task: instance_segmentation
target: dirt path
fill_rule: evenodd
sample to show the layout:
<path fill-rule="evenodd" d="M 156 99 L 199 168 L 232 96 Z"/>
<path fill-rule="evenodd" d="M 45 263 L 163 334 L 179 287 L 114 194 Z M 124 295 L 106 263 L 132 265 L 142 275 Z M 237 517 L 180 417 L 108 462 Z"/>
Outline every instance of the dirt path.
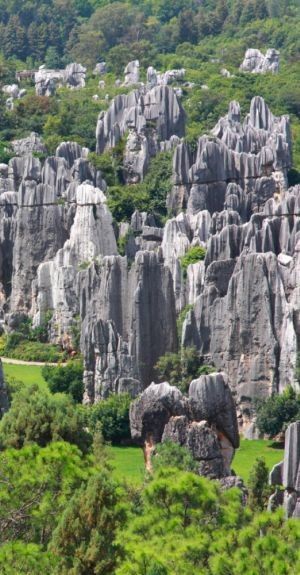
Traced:
<path fill-rule="evenodd" d="M 66 363 L 61 363 L 41 362 L 31 362 L 4 357 L 0 358 L 3 364 L 23 365 L 26 366 L 43 366 L 45 365 L 56 366 L 60 365 L 65 367 Z"/>

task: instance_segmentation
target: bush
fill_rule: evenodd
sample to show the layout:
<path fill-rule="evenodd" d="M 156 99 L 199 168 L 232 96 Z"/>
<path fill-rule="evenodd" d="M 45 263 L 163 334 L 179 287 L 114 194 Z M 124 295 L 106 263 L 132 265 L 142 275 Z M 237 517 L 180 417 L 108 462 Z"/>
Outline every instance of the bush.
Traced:
<path fill-rule="evenodd" d="M 23 387 L 14 393 L 10 409 L 3 417 L 0 423 L 0 441 L 2 448 L 12 447 L 18 449 L 25 445 L 33 442 L 43 447 L 53 441 L 63 440 L 76 445 L 84 452 L 91 446 L 92 438 L 85 428 L 83 415 L 70 398 L 62 394 L 51 395 L 48 391 L 43 390 L 37 385 Z"/>
<path fill-rule="evenodd" d="M 87 425 L 92 433 L 95 433 L 100 425 L 104 440 L 116 444 L 121 443 L 131 438 L 129 416 L 129 409 L 131 401 L 129 394 L 120 394 L 116 395 L 112 395 L 107 399 L 103 400 L 92 406 L 85 406 L 82 408 L 85 412 Z"/>
<path fill-rule="evenodd" d="M 152 463 L 154 471 L 164 468 L 169 467 L 178 469 L 182 471 L 191 471 L 197 473 L 198 466 L 188 449 L 170 441 L 165 441 L 167 442 L 157 445 L 152 455 Z"/>
<path fill-rule="evenodd" d="M 187 251 L 185 255 L 180 258 L 181 267 L 185 278 L 187 275 L 187 269 L 190 264 L 193 264 L 198 262 L 199 261 L 204 260 L 206 252 L 205 248 L 204 248 L 200 246 L 193 246 Z"/>
<path fill-rule="evenodd" d="M 268 483 L 269 471 L 264 459 L 261 457 L 257 458 L 252 469 L 250 473 L 248 484 L 249 494 L 248 502 L 250 507 L 254 510 L 263 510 L 267 504 L 268 498 L 271 493 Z"/>
<path fill-rule="evenodd" d="M 6 345 L 4 346 L 3 356 L 24 361 L 57 363 L 57 362 L 66 360 L 66 352 L 63 352 L 59 346 L 52 344 L 30 341 L 23 340 L 18 333 L 15 333 L 10 335 Z"/>
<path fill-rule="evenodd" d="M 256 423 L 258 428 L 261 433 L 266 434 L 273 437 L 282 432 L 284 432 L 289 424 L 294 421 L 300 419 L 300 394 L 297 395 L 291 387 L 288 387 L 281 395 L 275 394 L 264 400 L 256 400 L 255 405 L 256 405 L 257 417 Z"/>
<path fill-rule="evenodd" d="M 143 182 L 136 184 L 123 186 L 114 184 L 108 191 L 108 205 L 116 221 L 129 220 L 133 212 L 136 210 L 149 212 L 154 214 L 158 220 L 167 215 L 166 204 L 166 198 L 171 189 L 172 161 L 172 153 L 168 152 L 162 152 L 152 159 L 147 173 Z"/>
<path fill-rule="evenodd" d="M 80 403 L 82 402 L 84 389 L 83 382 L 83 363 L 79 360 L 73 360 L 65 366 L 51 366 L 45 365 L 42 369 L 42 375 L 48 384 L 49 388 L 52 393 L 61 392 L 70 394 L 75 402 Z"/>
<path fill-rule="evenodd" d="M 194 379 L 205 373 L 210 373 L 216 370 L 212 366 L 202 365 L 196 348 L 192 347 L 182 348 L 180 352 L 176 353 L 166 353 L 165 355 L 160 357 L 155 367 L 160 381 L 167 380 L 172 385 L 177 386 L 184 394 L 188 389 L 190 382 Z"/>

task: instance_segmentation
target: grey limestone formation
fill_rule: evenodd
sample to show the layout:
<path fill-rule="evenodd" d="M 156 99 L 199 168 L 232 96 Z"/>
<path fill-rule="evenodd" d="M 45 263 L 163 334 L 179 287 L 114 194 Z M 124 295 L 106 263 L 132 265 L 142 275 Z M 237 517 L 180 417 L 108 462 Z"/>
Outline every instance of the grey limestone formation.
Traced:
<path fill-rule="evenodd" d="M 300 519 L 300 421 L 296 421 L 288 426 L 285 436 L 285 440 L 284 461 L 272 468 L 269 478 L 270 484 L 274 486 L 283 486 L 284 488 L 283 506 L 287 517 L 291 517 Z M 273 500 L 269 502 L 272 507 L 272 503 L 276 506 L 283 502 L 278 499 L 274 503 L 274 495 Z"/>
<path fill-rule="evenodd" d="M 254 399 L 282 391 L 289 383 L 296 388 L 295 370 L 300 338 L 300 186 L 287 187 L 287 172 L 291 162 L 291 146 L 288 116 L 275 117 L 261 97 L 253 98 L 248 116 L 242 119 L 238 102 L 231 101 L 227 115 L 219 120 L 211 135 L 200 138 L 196 152 L 180 139 L 184 134 L 184 113 L 172 86 L 154 84 L 115 98 L 106 112 L 100 115 L 97 126 L 97 152 L 101 153 L 118 143 L 121 137 L 127 136 L 123 166 L 124 179 L 131 184 L 140 182 L 145 175 L 150 158 L 160 150 L 174 150 L 173 188 L 168 197 L 169 218 L 161 228 L 152 214 L 135 211 L 128 222 L 114 223 L 108 205 L 109 191 L 101 173 L 90 163 L 88 150 L 73 142 L 61 142 L 53 156 L 45 158 L 43 145 L 36 133 L 14 143 L 16 156 L 6 164 L 0 164 L 0 317 L 6 328 L 11 330 L 21 316 L 29 315 L 37 326 L 52 312 L 49 332 L 52 341 L 70 349 L 74 325 L 81 325 L 81 349 L 84 359 L 85 402 L 98 401 L 112 393 L 127 390 L 134 396 L 155 380 L 154 366 L 164 353 L 178 351 L 178 345 L 196 348 L 200 362 L 227 373 L 229 384 L 238 408 L 238 418 L 241 429 L 253 437 Z M 196 437 L 208 434 L 206 426 L 199 426 L 200 421 L 210 421 L 209 411 L 193 420 L 184 413 L 175 415 L 187 417 L 191 442 L 197 445 Z M 197 245 L 205 249 L 205 258 L 184 267 L 181 258 Z M 169 433 L 179 433 L 183 426 L 176 421 L 170 422 Z M 211 397 L 215 392 L 214 384 L 208 377 L 201 385 L 211 387 Z M 154 71 L 148 71 L 148 83 L 154 82 Z M 224 435 L 232 441 L 228 421 Z M 176 322 L 180 312 L 178 327 L 181 331 L 178 338 Z"/>
<path fill-rule="evenodd" d="M 99 264 L 95 264 L 86 271 L 82 271 L 79 278 L 80 313 L 82 320 L 82 347 L 84 351 L 85 369 L 85 401 L 93 402 L 105 397 L 119 386 L 120 377 L 135 381 L 130 384 L 139 390 L 149 385 L 154 376 L 154 367 L 159 357 L 167 351 L 175 351 L 177 346 L 175 305 L 171 275 L 168 269 L 164 266 L 161 254 L 148 251 L 139 251 L 129 270 L 126 257 L 116 256 L 105 257 Z"/>
<path fill-rule="evenodd" d="M 27 137 L 19 140 L 14 140 L 11 142 L 11 146 L 16 156 L 22 156 L 27 155 L 34 152 L 42 154 L 46 154 L 47 150 L 40 137 L 37 133 L 33 132 Z"/>
<path fill-rule="evenodd" d="M 143 447 L 144 451 L 146 466 L 151 469 L 151 455 L 157 443 L 170 441 L 188 448 L 198 465 L 199 474 L 214 478 L 230 476 L 231 472 L 231 463 L 234 455 L 234 451 L 239 445 L 239 438 L 237 420 L 234 402 L 231 394 L 226 375 L 222 373 L 217 373 L 207 376 L 202 376 L 190 384 L 188 397 L 182 395 L 178 389 L 165 382 L 160 384 L 151 384 L 130 406 L 130 417 L 131 433 L 134 441 Z"/>
<path fill-rule="evenodd" d="M 106 69 L 106 62 L 104 61 L 97 63 L 93 71 L 93 74 L 96 75 L 100 75 L 100 76 L 105 74 L 107 70 Z"/>
<path fill-rule="evenodd" d="M 135 85 L 139 83 L 139 75 L 140 75 L 139 71 L 140 63 L 139 65 L 139 60 L 135 60 L 130 62 L 129 62 L 125 68 L 124 72 L 125 76 L 124 85 L 127 86 Z"/>
<path fill-rule="evenodd" d="M 71 63 L 63 70 L 56 70 L 48 69 L 43 66 L 42 65 L 35 74 L 35 84 L 36 94 L 40 96 L 52 96 L 55 92 L 57 87 L 66 86 L 72 89 L 78 89 L 85 86 L 86 69 L 81 64 Z"/>
<path fill-rule="evenodd" d="M 168 70 L 163 73 L 156 71 L 151 65 L 147 70 L 147 85 L 151 88 L 158 85 L 168 85 L 173 83 L 177 81 L 182 81 L 185 76 L 185 69 L 178 69 Z"/>
<path fill-rule="evenodd" d="M 166 86 L 157 86 L 148 91 L 134 91 L 126 95 L 120 95 L 114 98 L 107 112 L 101 112 L 98 119 L 96 132 L 97 148 L 97 152 L 100 153 L 109 148 L 114 147 L 129 129 L 135 130 L 139 134 L 146 130 L 155 128 L 156 138 L 160 141 L 168 140 L 174 135 L 183 136 L 185 128 L 184 113 L 181 105 L 172 89 Z M 151 144 L 155 146 L 155 142 Z"/>
<path fill-rule="evenodd" d="M 277 73 L 279 70 L 279 51 L 272 49 L 268 49 L 265 55 L 257 49 L 250 48 L 246 51 L 245 56 L 240 68 L 243 71 L 255 73 L 264 73 L 268 72 Z"/>
<path fill-rule="evenodd" d="M 180 143 L 174 152 L 173 167 L 173 189 L 168 199 L 167 204 L 170 211 L 176 213 L 183 208 L 193 214 L 208 208 L 210 213 L 222 211 L 226 199 L 228 183 L 239 185 L 245 194 L 244 208 L 248 214 L 261 210 L 266 200 L 273 197 L 274 193 L 287 190 L 287 172 L 291 165 L 291 139 L 288 116 L 274 117 L 262 97 L 256 97 L 251 101 L 250 112 L 242 122 L 239 103 L 235 101 L 230 103 L 228 114 L 220 119 L 210 136 L 200 136 L 196 153 L 192 152 L 186 143 Z"/>
<path fill-rule="evenodd" d="M 121 138 L 127 134 L 127 140 L 124 155 L 124 176 L 127 183 L 136 183 L 143 180 L 146 171 L 151 157 L 162 149 L 171 149 L 174 144 L 172 138 L 184 136 L 185 126 L 185 116 L 181 105 L 173 89 L 166 86 L 155 86 L 149 90 L 142 88 L 125 95 L 120 95 L 114 98 L 107 112 L 101 112 L 98 119 L 96 133 L 96 151 L 100 154 L 106 150 L 117 145 Z"/>

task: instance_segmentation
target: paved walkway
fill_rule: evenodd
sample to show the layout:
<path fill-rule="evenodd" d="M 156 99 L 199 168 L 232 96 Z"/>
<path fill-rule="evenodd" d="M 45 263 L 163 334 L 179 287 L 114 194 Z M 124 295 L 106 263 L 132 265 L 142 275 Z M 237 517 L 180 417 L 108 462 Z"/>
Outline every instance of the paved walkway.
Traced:
<path fill-rule="evenodd" d="M 61 365 L 62 366 L 66 365 L 66 363 L 61 363 L 41 362 L 31 362 L 20 360 L 4 357 L 0 358 L 3 364 L 12 364 L 16 365 L 33 366 L 42 366 L 46 365 L 55 366 Z"/>

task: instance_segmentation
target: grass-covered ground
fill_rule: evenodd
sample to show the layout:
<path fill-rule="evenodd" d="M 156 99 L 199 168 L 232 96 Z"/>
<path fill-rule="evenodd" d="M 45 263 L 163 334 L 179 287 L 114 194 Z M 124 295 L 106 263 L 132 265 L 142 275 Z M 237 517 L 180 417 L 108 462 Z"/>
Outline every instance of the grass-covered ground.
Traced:
<path fill-rule="evenodd" d="M 26 384 L 36 383 L 42 386 L 46 386 L 46 382 L 42 376 L 41 369 L 43 369 L 39 366 L 31 366 L 7 364 L 3 364 L 4 376 L 13 378 Z"/>
<path fill-rule="evenodd" d="M 241 440 L 241 447 L 237 450 L 232 466 L 237 475 L 241 476 L 247 484 L 250 471 L 257 457 L 264 457 L 269 470 L 275 464 L 281 461 L 283 457 L 283 449 L 271 441 L 261 440 Z M 113 446 L 109 448 L 109 452 L 112 458 L 112 463 L 115 475 L 118 479 L 125 479 L 133 482 L 138 483 L 142 480 L 144 472 L 144 463 L 142 449 L 135 447 L 117 447 Z"/>

